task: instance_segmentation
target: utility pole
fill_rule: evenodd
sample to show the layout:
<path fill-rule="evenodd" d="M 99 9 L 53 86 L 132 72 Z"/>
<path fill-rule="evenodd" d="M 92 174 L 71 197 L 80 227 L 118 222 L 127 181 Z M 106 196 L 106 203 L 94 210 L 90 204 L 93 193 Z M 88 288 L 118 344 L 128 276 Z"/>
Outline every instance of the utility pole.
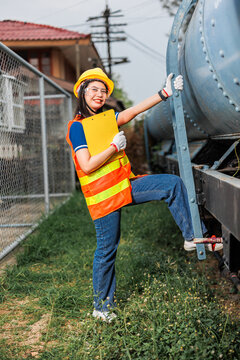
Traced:
<path fill-rule="evenodd" d="M 108 59 L 109 75 L 111 79 L 112 71 L 112 62 L 111 53 L 110 32 L 109 25 L 110 9 L 109 9 L 107 4 L 106 3 L 106 8 L 104 12 L 105 22 L 106 35 L 107 47 L 108 55 Z"/>
<path fill-rule="evenodd" d="M 122 10 L 117 10 L 112 13 L 110 9 L 106 3 L 106 7 L 102 15 L 95 17 L 91 17 L 86 20 L 91 21 L 102 19 L 104 20 L 104 24 L 94 24 L 90 26 L 93 28 L 105 28 L 98 32 L 92 32 L 92 36 L 94 43 L 105 42 L 107 45 L 107 58 L 102 58 L 104 65 L 108 65 L 108 74 L 111 79 L 112 75 L 112 66 L 120 64 L 130 62 L 126 57 L 112 57 L 111 52 L 111 43 L 118 41 L 125 41 L 127 38 L 124 36 L 112 36 L 112 34 L 124 34 L 124 31 L 115 31 L 111 30 L 115 27 L 124 26 L 128 25 L 125 23 L 110 24 L 110 18 L 115 17 L 122 17 L 122 14 L 118 14 Z"/>

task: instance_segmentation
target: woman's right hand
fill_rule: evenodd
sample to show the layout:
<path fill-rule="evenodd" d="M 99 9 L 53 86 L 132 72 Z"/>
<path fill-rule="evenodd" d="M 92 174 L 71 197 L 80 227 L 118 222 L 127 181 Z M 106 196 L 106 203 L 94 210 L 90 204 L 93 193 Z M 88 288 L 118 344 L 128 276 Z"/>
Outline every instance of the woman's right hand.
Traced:
<path fill-rule="evenodd" d="M 97 169 L 103 165 L 114 153 L 113 151 L 119 152 L 120 151 L 125 149 L 126 147 L 126 138 L 123 131 L 122 131 L 115 135 L 111 144 L 113 146 L 110 146 L 106 149 L 98 154 L 91 156 L 88 149 L 87 148 L 83 148 L 76 151 L 76 156 L 80 167 L 83 171 L 85 174 L 89 174 Z"/>
<path fill-rule="evenodd" d="M 124 131 L 121 131 L 115 135 L 111 144 L 112 145 L 114 146 L 117 152 L 118 152 L 125 149 L 126 147 L 126 138 L 124 134 Z"/>

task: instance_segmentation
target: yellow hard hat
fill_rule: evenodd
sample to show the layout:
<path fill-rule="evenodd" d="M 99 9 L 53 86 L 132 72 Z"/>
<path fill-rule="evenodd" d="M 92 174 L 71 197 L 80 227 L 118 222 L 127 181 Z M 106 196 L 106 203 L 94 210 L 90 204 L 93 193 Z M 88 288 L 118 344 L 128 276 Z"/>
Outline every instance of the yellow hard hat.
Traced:
<path fill-rule="evenodd" d="M 105 74 L 101 68 L 93 68 L 82 73 L 78 80 L 74 86 L 74 93 L 77 98 L 79 97 L 78 94 L 81 83 L 88 79 L 97 79 L 102 81 L 107 85 L 109 93 L 110 96 L 114 88 L 114 84 L 112 80 L 110 80 L 106 74 Z"/>

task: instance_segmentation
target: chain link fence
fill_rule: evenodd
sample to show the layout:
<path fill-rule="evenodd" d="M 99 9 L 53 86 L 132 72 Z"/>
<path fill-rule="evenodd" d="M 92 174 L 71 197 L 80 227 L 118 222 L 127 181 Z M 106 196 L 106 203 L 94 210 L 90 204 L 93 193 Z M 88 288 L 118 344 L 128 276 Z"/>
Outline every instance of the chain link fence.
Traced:
<path fill-rule="evenodd" d="M 74 187 L 74 171 L 68 144 L 66 142 L 65 138 L 68 119 L 72 119 L 71 95 L 57 85 L 5 46 L 0 43 L 0 186 L 1 190 L 0 201 L 0 260 L 8 253 L 36 227 L 40 219 L 68 198 Z"/>

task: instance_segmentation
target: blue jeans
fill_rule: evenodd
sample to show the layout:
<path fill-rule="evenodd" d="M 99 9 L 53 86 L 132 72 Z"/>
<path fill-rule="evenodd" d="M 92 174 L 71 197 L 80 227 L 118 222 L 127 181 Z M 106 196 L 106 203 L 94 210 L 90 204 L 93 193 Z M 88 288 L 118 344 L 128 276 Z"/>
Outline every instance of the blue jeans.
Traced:
<path fill-rule="evenodd" d="M 94 306 L 96 310 L 106 311 L 115 307 L 116 303 L 114 298 L 116 289 L 115 266 L 115 260 L 118 246 L 120 239 L 120 229 L 121 209 L 120 209 L 94 221 L 97 239 L 97 250 L 96 248 L 93 264 L 93 276 Z M 132 196 L 133 202 L 129 205 L 135 205 L 155 200 L 164 200 L 168 205 L 170 211 L 176 223 L 179 227 L 185 240 L 190 240 L 194 237 L 191 218 L 186 189 L 180 177 L 173 175 L 163 174 L 157 175 L 150 175 L 131 181 L 132 189 Z"/>

